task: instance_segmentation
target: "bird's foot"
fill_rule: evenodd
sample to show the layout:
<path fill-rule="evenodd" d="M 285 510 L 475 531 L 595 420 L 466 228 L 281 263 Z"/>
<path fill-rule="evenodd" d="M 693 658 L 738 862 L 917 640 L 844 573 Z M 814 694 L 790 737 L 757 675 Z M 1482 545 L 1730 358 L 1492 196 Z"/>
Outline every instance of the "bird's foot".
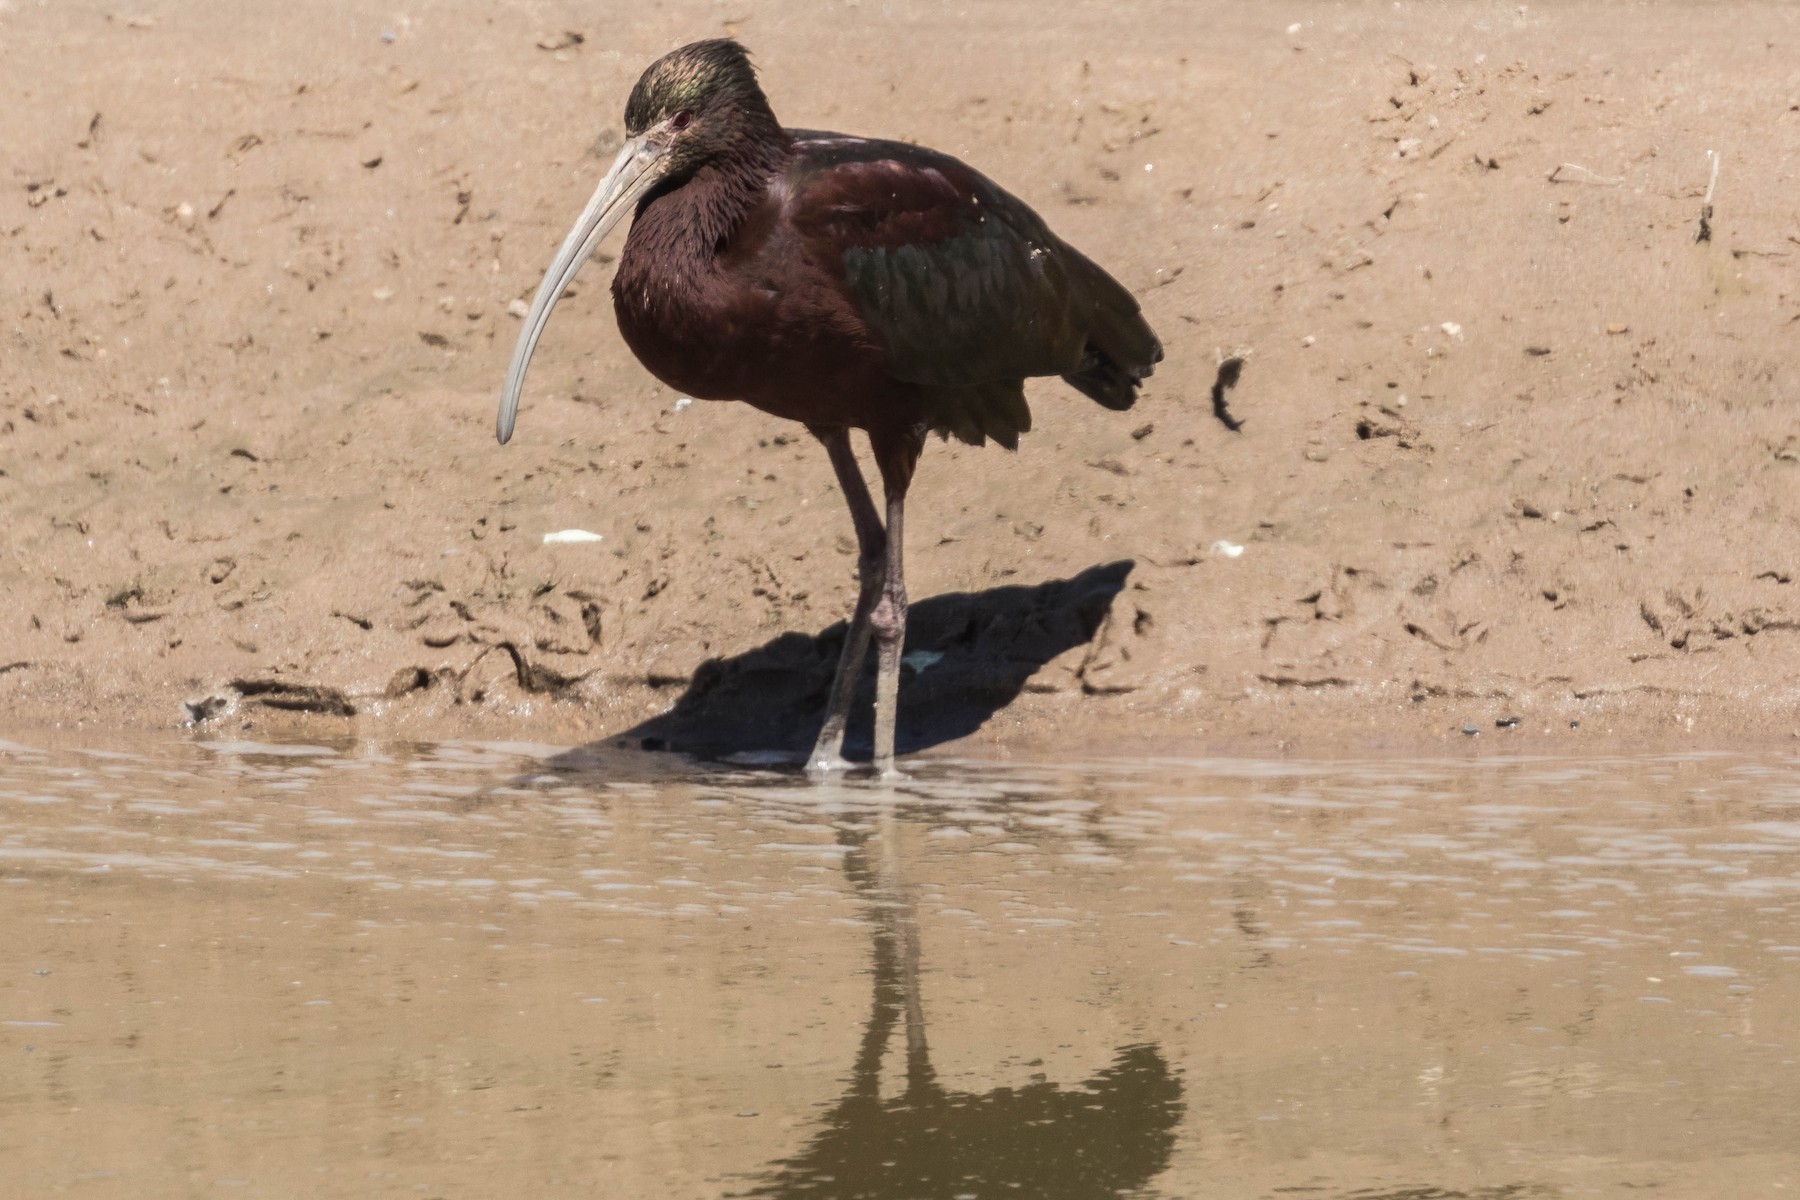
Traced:
<path fill-rule="evenodd" d="M 815 782 L 821 782 L 835 777 L 847 775 L 858 768 L 859 764 L 852 763 L 839 754 L 815 752 L 805 765 L 805 774 Z M 875 765 L 873 769 L 874 780 L 880 784 L 889 785 L 908 781 L 910 777 L 890 761 L 884 765 Z"/>
<path fill-rule="evenodd" d="M 805 769 L 807 776 L 815 780 L 823 780 L 850 770 L 853 765 L 839 753 L 826 751 L 816 751 L 808 760 Z"/>

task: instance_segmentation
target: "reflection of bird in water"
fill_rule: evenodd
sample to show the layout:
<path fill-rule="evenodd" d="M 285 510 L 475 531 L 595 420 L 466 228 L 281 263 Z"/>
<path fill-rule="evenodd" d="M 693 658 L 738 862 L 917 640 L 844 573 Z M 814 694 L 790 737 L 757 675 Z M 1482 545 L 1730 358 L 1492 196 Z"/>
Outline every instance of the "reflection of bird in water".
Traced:
<path fill-rule="evenodd" d="M 743 1197 L 854 1200 L 945 1200 L 969 1194 L 1032 1197 L 1041 1200 L 1100 1200 L 1143 1188 L 1167 1167 L 1184 1107 L 1181 1084 L 1153 1045 L 1121 1047 L 1111 1065 L 1075 1088 L 1045 1082 L 978 1093 L 948 1091 L 938 1082 L 929 1059 L 919 988 L 920 949 L 916 911 L 898 876 L 895 819 L 889 813 L 879 839 L 883 861 L 871 864 L 864 832 L 844 830 L 846 875 L 871 904 L 874 921 L 874 1003 L 844 1097 L 824 1115 L 823 1128 L 799 1154 L 784 1161 Z M 880 1066 L 894 1027 L 903 1022 L 906 1034 L 906 1086 L 891 1100 L 881 1096 Z"/>
<path fill-rule="evenodd" d="M 1011 449 L 1032 424 L 1022 385 L 1027 377 L 1055 375 L 1110 410 L 1128 409 L 1163 351 L 1131 294 L 1097 265 L 1056 236 L 1028 206 L 961 162 L 920 146 L 780 127 L 740 45 L 716 39 L 678 49 L 648 67 L 626 103 L 626 143 L 554 259 L 529 311 L 506 380 L 496 431 L 504 443 L 512 433 L 526 368 L 553 306 L 610 229 L 627 211 L 635 214 L 612 290 L 621 333 L 643 365 L 670 387 L 702 399 L 737 400 L 804 424 L 824 443 L 850 507 L 859 544 L 860 592 L 810 764 L 819 769 L 841 768 L 846 718 L 871 636 L 877 647 L 874 758 L 878 772 L 892 772 L 896 699 L 907 606 L 902 564 L 902 508 L 926 434 L 935 431 L 979 446 L 989 438 Z M 857 464 L 849 436 L 853 428 L 866 432 L 885 488 L 885 525 Z"/>

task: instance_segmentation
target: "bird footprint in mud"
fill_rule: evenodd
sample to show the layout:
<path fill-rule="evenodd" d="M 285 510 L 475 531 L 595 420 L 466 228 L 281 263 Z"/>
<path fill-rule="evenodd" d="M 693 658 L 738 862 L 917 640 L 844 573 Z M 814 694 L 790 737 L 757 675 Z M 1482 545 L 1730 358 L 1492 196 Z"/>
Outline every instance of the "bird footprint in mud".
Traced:
<path fill-rule="evenodd" d="M 1124 694 L 1148 686 L 1162 659 L 1156 643 L 1157 623 L 1149 603 L 1149 587 L 1141 581 L 1117 593 L 1078 671 L 1083 691 L 1093 695 Z"/>

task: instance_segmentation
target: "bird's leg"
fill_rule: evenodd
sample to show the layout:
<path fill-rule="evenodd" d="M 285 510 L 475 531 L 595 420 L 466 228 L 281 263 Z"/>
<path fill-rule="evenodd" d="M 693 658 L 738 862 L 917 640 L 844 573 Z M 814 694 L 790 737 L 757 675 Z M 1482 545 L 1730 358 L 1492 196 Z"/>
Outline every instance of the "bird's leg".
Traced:
<path fill-rule="evenodd" d="M 894 754 L 899 672 L 906 624 L 907 600 L 903 575 L 903 517 L 904 491 L 889 493 L 887 497 L 886 556 L 880 592 L 871 612 L 871 624 L 877 652 L 873 764 L 878 775 L 885 778 L 895 777 Z"/>
<path fill-rule="evenodd" d="M 903 567 L 903 513 L 906 492 L 923 445 L 922 429 L 896 436 L 871 434 L 871 442 L 883 479 L 887 505 L 885 561 L 880 592 L 870 616 L 877 649 L 877 668 L 873 760 L 877 775 L 890 779 L 898 776 L 894 765 L 898 683 L 905 634 L 908 604 Z"/>
<path fill-rule="evenodd" d="M 888 539 L 854 455 L 846 427 L 808 427 L 825 446 L 850 509 L 859 546 L 859 597 L 846 635 L 830 693 L 825 718 L 806 768 L 813 774 L 846 768 L 842 753 L 845 728 L 871 634 L 871 615 L 881 594 Z"/>

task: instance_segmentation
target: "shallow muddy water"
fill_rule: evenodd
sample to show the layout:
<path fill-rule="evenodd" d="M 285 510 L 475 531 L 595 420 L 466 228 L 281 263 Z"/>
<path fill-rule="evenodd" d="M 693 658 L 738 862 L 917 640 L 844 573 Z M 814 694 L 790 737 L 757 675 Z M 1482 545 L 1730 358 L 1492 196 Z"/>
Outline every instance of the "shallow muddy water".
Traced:
<path fill-rule="evenodd" d="M 163 743 L 104 749 L 0 744 L 0 1159 L 16 1196 L 1051 1197 L 1786 1195 L 1800 1183 L 1800 758 L 1717 756 L 1609 761 L 921 763 L 898 789 L 514 745 Z"/>

